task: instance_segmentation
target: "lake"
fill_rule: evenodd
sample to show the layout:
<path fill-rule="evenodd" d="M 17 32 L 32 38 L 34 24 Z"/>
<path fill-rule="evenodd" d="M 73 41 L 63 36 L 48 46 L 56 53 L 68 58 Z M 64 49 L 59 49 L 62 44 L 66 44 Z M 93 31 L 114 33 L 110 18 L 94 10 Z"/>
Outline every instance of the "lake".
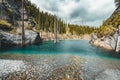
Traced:
<path fill-rule="evenodd" d="M 16 48 L 8 50 L 5 49 L 0 51 L 1 55 L 2 54 L 6 53 L 5 54 L 9 53 L 14 54 L 67 54 L 78 55 L 83 57 L 87 56 L 91 56 L 104 58 L 108 58 L 115 59 L 119 58 L 119 55 L 117 54 L 113 51 L 106 50 L 98 47 L 92 46 L 90 45 L 88 40 L 62 40 L 60 41 L 56 44 L 54 44 L 54 41 L 48 41 L 44 42 L 41 44 L 28 46 L 23 48 Z"/>
<path fill-rule="evenodd" d="M 46 41 L 42 43 L 37 45 L 33 45 L 27 46 L 23 48 L 16 48 L 8 50 L 8 49 L 1 50 L 0 52 L 1 56 L 3 54 L 15 55 L 13 54 L 31 55 L 59 55 L 64 55 L 59 57 L 62 59 L 64 59 L 64 62 L 66 58 L 67 57 L 63 58 L 63 56 L 69 55 L 79 56 L 84 59 L 85 59 L 85 62 L 82 63 L 82 67 L 83 65 L 81 72 L 82 70 L 82 75 L 84 80 L 104 80 L 102 79 L 109 80 L 118 80 L 120 79 L 119 74 L 120 76 L 120 57 L 118 53 L 116 53 L 113 51 L 106 50 L 95 46 L 90 45 L 88 40 L 62 40 L 55 44 L 54 45 L 54 41 Z M 105 75 L 107 76 L 102 76 Z M 59 60 L 60 62 L 60 59 Z M 115 77 L 116 76 L 118 77 Z"/>

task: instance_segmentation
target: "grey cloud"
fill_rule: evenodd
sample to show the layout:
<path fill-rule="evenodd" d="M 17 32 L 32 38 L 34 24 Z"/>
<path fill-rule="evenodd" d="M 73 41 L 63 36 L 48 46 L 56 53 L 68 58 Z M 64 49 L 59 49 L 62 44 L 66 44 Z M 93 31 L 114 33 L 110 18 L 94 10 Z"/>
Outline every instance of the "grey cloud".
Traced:
<path fill-rule="evenodd" d="M 65 2 L 65 0 L 60 0 L 61 2 Z"/>
<path fill-rule="evenodd" d="M 72 19 L 81 17 L 84 18 L 88 13 L 86 9 L 84 8 L 77 8 L 74 10 L 73 11 L 70 15 L 71 20 Z"/>
<path fill-rule="evenodd" d="M 75 0 L 75 2 L 80 2 L 80 0 Z"/>
<path fill-rule="evenodd" d="M 104 15 L 105 14 L 95 12 L 95 13 L 90 14 L 86 8 L 82 7 L 81 8 L 77 8 L 74 10 L 73 11 L 70 15 L 71 20 L 72 19 L 77 19 L 75 18 L 80 19 L 81 19 L 85 21 L 90 22 L 104 19 L 108 16 L 108 14 Z"/>
<path fill-rule="evenodd" d="M 95 12 L 91 14 L 89 13 L 88 12 L 86 16 L 82 16 L 83 19 L 84 17 L 85 21 L 86 21 L 90 22 L 89 21 L 93 22 L 91 21 L 103 20 L 107 18 L 109 14 L 110 16 L 110 13 L 108 13 L 104 14 L 102 13 Z"/>
<path fill-rule="evenodd" d="M 54 12 L 60 11 L 59 10 L 59 9 L 57 5 L 57 2 L 56 2 L 49 0 L 45 3 L 47 4 L 42 6 L 42 7 L 47 10 Z"/>
<path fill-rule="evenodd" d="M 47 10 L 49 10 L 55 12 L 59 11 L 58 7 L 56 6 L 58 5 L 56 5 L 52 3 L 53 4 L 49 4 L 49 7 L 45 6 L 44 8 Z"/>
<path fill-rule="evenodd" d="M 111 15 L 115 8 L 114 7 L 114 0 L 106 0 L 104 1 L 106 2 L 102 2 L 105 0 L 98 0 L 98 2 L 101 4 L 95 4 L 96 0 L 95 1 L 93 0 L 30 0 L 35 3 L 45 11 L 46 11 L 50 12 L 54 14 L 54 13 L 58 13 L 60 14 L 59 17 L 65 18 L 69 16 L 69 19 L 72 20 L 70 21 L 79 19 L 83 20 L 90 25 L 90 24 L 94 25 L 95 22 L 95 26 L 97 23 L 98 27 L 102 21 Z M 93 8 L 97 7 L 101 10 L 99 10 Z M 70 1 L 74 3 L 69 3 Z M 70 8 L 67 7 L 71 6 L 70 7 Z M 79 24 L 81 24 L 80 22 Z M 62 5 L 64 6 L 61 6 Z M 107 7 L 108 6 L 110 7 Z"/>

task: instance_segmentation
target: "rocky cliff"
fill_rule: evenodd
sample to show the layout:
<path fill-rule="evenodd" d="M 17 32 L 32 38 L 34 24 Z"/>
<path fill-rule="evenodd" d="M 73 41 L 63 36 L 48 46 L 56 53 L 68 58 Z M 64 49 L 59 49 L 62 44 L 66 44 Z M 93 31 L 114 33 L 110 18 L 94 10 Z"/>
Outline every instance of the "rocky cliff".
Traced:
<path fill-rule="evenodd" d="M 15 20 L 20 20 L 21 19 L 21 15 L 19 10 L 20 10 L 21 1 L 20 3 L 21 0 L 1 0 L 0 3 L 0 13 L 1 11 L 0 15 L 0 19 L 3 19 L 8 21 L 13 24 L 17 21 Z"/>
<path fill-rule="evenodd" d="M 5 47 L 17 46 L 18 44 L 18 46 L 21 45 L 22 37 L 21 32 L 22 34 L 21 26 L 22 28 L 22 10 L 21 8 L 22 0 L 0 0 L 0 46 L 4 48 Z M 33 28 L 36 26 L 32 24 L 34 23 L 30 22 L 30 21 L 28 17 L 29 12 L 28 11 L 26 7 L 27 3 L 27 0 L 26 1 L 25 3 L 24 1 L 24 18 L 25 34 L 25 44 L 33 44 L 40 43 L 41 41 L 41 39 L 38 32 L 35 31 L 31 28 Z"/>
<path fill-rule="evenodd" d="M 120 40 L 119 31 L 118 27 L 120 23 L 120 7 L 117 7 L 116 9 L 110 17 L 104 21 L 102 26 L 99 26 L 101 27 L 97 29 L 96 33 L 99 39 L 95 41 L 94 40 L 94 45 L 102 47 L 106 49 L 111 49 L 109 50 L 113 49 L 111 50 L 116 50 L 117 47 L 119 49 L 115 52 L 119 52 L 120 50 Z"/>

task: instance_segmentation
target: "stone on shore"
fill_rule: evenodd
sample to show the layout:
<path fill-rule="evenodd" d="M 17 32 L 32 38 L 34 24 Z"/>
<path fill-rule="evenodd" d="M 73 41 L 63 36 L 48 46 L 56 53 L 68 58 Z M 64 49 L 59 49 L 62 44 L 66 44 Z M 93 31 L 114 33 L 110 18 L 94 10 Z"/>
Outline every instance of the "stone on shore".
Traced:
<path fill-rule="evenodd" d="M 109 39 L 107 39 L 103 41 L 99 39 L 98 39 L 94 41 L 92 45 L 93 45 L 104 48 L 109 50 L 113 50 L 113 46 L 111 44 L 111 40 Z"/>
<path fill-rule="evenodd" d="M 9 62 L 9 64 L 5 64 L 7 63 L 5 60 L 3 67 L 0 67 L 3 71 L 6 71 L 6 74 L 8 70 L 12 70 L 14 71 L 12 71 L 8 74 L 2 76 L 1 79 L 8 80 L 13 80 L 13 79 L 17 80 L 21 79 L 19 80 L 82 80 L 81 77 L 81 61 L 82 59 L 80 57 L 67 55 L 56 55 L 52 56 L 48 55 L 42 55 L 38 56 L 39 55 L 35 56 L 28 56 L 24 57 L 24 59 L 25 61 L 19 65 L 20 62 L 15 62 L 13 65 L 13 62 Z M 21 70 L 21 65 L 22 67 L 22 69 L 23 67 L 25 62 L 25 71 Z M 8 67 L 4 67 L 8 65 L 9 65 L 11 66 Z M 30 58 L 29 60 L 25 60 L 25 59 L 29 58 Z M 15 66 L 18 65 L 18 66 L 16 69 Z M 16 71 L 14 70 L 13 70 L 15 67 Z M 3 69 L 1 68 L 5 68 L 5 70 Z M 2 71 L 1 72 L 2 74 Z"/>
<path fill-rule="evenodd" d="M 0 77 L 5 76 L 10 73 L 17 71 L 21 71 L 21 72 L 26 70 L 26 66 L 24 62 L 21 60 L 0 60 Z"/>
<path fill-rule="evenodd" d="M 22 36 L 19 34 L 11 34 L 7 32 L 1 31 L 1 43 L 3 47 L 6 46 L 13 46 L 20 45 L 21 44 Z M 31 30 L 25 30 L 25 44 L 36 44 L 41 42 L 41 39 L 38 33 Z"/>

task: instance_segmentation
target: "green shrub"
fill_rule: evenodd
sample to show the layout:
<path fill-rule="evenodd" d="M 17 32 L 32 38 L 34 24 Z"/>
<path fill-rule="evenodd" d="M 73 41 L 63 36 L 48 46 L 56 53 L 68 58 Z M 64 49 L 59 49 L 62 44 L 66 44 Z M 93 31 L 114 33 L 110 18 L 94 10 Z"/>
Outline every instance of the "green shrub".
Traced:
<path fill-rule="evenodd" d="M 4 20 L 0 20 L 0 29 L 6 31 L 10 31 L 14 29 L 14 27 L 12 26 L 13 25 Z"/>

